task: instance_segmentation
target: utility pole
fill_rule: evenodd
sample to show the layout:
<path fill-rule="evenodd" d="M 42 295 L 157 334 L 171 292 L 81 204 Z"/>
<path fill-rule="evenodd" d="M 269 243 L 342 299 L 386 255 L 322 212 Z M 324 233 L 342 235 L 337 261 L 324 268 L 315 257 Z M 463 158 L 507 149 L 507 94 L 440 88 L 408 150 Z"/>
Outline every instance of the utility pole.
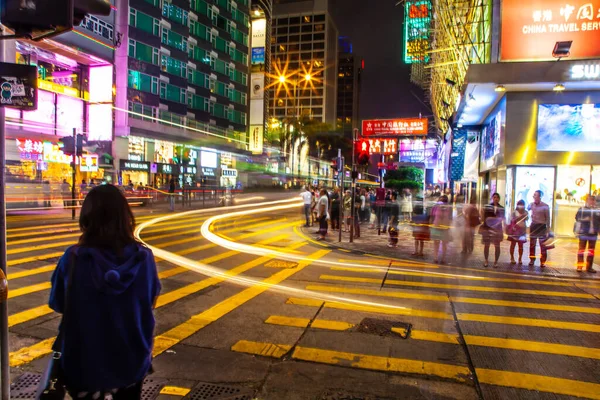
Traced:
<path fill-rule="evenodd" d="M 0 269 L 6 278 L 7 274 L 6 237 L 6 213 L 5 190 L 5 171 L 6 165 L 5 156 L 6 152 L 5 139 L 5 108 L 0 106 Z M 9 355 L 8 342 L 8 308 L 7 299 L 3 299 L 2 293 L 0 293 L 0 399 L 8 400 L 10 395 L 9 384 L 9 366 L 8 359 Z M 5 53 L 7 49 L 3 40 L 0 40 L 0 61 L 4 62 L 9 59 Z M 3 282 L 0 282 L 1 287 Z"/>
<path fill-rule="evenodd" d="M 357 171 L 356 166 L 355 153 L 356 149 L 355 148 L 356 141 L 357 139 L 358 129 L 353 129 L 352 150 L 352 166 L 351 177 L 352 181 L 351 182 L 351 213 L 350 236 L 349 240 L 352 244 L 354 239 L 355 217 L 355 194 Z"/>
<path fill-rule="evenodd" d="M 72 183 L 71 194 L 72 220 L 76 220 L 76 207 L 75 209 L 76 203 L 76 161 L 78 150 L 77 139 L 77 135 L 76 128 L 73 128 L 73 147 L 74 145 L 71 167 L 72 165 Z"/>
<path fill-rule="evenodd" d="M 341 154 L 341 149 L 338 149 L 338 175 L 339 179 L 338 179 L 340 191 L 339 218 L 338 226 L 339 236 L 339 242 L 343 241 L 342 240 L 342 226 L 343 220 L 344 186 L 344 177 L 345 173 L 344 168 L 344 159 Z"/>

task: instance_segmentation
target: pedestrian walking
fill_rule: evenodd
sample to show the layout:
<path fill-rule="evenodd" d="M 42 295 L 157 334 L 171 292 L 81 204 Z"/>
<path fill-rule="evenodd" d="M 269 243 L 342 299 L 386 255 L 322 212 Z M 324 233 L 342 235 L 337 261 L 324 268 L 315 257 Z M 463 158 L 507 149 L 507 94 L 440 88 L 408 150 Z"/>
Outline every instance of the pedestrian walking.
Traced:
<path fill-rule="evenodd" d="M 366 191 L 367 190 L 363 189 L 360 192 L 360 207 L 359 218 L 360 222 L 366 222 L 366 213 L 367 209 L 366 204 Z"/>
<path fill-rule="evenodd" d="M 300 194 L 300 196 L 303 200 L 303 208 L 306 221 L 305 227 L 309 227 L 311 226 L 310 221 L 311 210 L 312 198 L 312 194 L 309 190 L 308 187 L 304 187 L 303 191 Z"/>
<path fill-rule="evenodd" d="M 547 258 L 547 248 L 544 244 L 550 231 L 550 213 L 548 204 L 542 202 L 543 193 L 539 190 L 536 190 L 533 196 L 534 202 L 529 205 L 530 216 L 531 220 L 530 233 L 530 249 L 529 256 L 530 260 L 529 265 L 530 267 L 535 265 L 536 257 L 536 246 L 539 242 L 541 256 L 540 261 L 541 262 L 540 267 L 544 269 Z"/>
<path fill-rule="evenodd" d="M 382 209 L 382 217 L 383 225 L 382 229 L 385 233 L 387 230 L 387 225 L 388 225 L 391 197 L 391 191 L 387 191 L 385 197 L 385 203 Z"/>
<path fill-rule="evenodd" d="M 355 197 L 354 203 L 355 207 L 354 214 L 354 233 L 353 231 L 354 238 L 360 238 L 361 234 L 360 227 L 360 219 L 359 219 L 361 203 L 359 189 L 357 188 L 354 195 Z"/>
<path fill-rule="evenodd" d="M 318 232 L 319 236 L 316 240 L 324 240 L 327 234 L 328 227 L 329 211 L 329 200 L 326 189 L 321 189 L 319 199 L 316 207 L 317 211 L 317 216 L 319 223 L 319 230 Z"/>
<path fill-rule="evenodd" d="M 475 229 L 481 224 L 481 220 L 479 211 L 476 205 L 476 200 L 475 196 L 471 196 L 470 203 L 463 208 L 463 215 L 465 220 L 463 234 L 463 242 L 462 253 L 466 255 L 472 253 L 474 249 L 474 241 Z"/>
<path fill-rule="evenodd" d="M 349 231 L 352 222 L 351 221 L 351 194 L 350 190 L 346 190 L 343 200 L 343 206 L 344 232 Z"/>
<path fill-rule="evenodd" d="M 71 186 L 70 185 L 65 178 L 64 180 L 63 178 L 63 182 L 60 186 L 61 193 L 63 200 L 63 205 L 66 209 L 71 204 L 72 200 Z"/>
<path fill-rule="evenodd" d="M 68 248 L 60 259 L 51 279 L 52 285 L 49 301 L 50 308 L 62 315 L 59 332 L 53 346 L 54 354 L 51 361 L 55 367 L 40 384 L 40 390 L 60 390 L 64 384 L 73 399 L 103 399 L 110 393 L 114 400 L 140 399 L 143 381 L 151 368 L 153 341 L 155 322 L 153 308 L 161 287 L 153 254 L 148 248 L 137 242 L 134 236 L 135 221 L 126 199 L 117 187 L 110 185 L 102 185 L 91 190 L 83 203 L 79 223 L 82 234 L 77 245 Z"/>
<path fill-rule="evenodd" d="M 500 204 L 500 196 L 497 192 L 492 195 L 492 202 L 484 207 L 483 214 L 483 222 L 480 228 L 480 232 L 482 236 L 482 241 L 484 245 L 484 267 L 489 267 L 489 253 L 491 245 L 493 244 L 495 249 L 494 268 L 498 268 L 498 261 L 501 253 L 500 244 L 503 239 L 503 233 L 504 209 Z"/>
<path fill-rule="evenodd" d="M 390 214 L 389 218 L 388 225 L 389 240 L 388 247 L 397 247 L 399 234 L 398 230 L 398 226 L 400 217 L 400 206 L 397 200 L 397 193 L 393 192 L 391 196 Z"/>
<path fill-rule="evenodd" d="M 514 255 L 514 250 L 518 245 L 518 264 L 522 265 L 522 258 L 524 250 L 524 244 L 527 240 L 526 235 L 526 223 L 529 219 L 529 215 L 525 209 L 525 204 L 524 200 L 519 200 L 515 209 L 511 215 L 511 221 L 507 228 L 508 240 L 511 242 L 510 247 L 511 265 L 515 265 L 516 263 Z"/>
<path fill-rule="evenodd" d="M 574 231 L 579 240 L 579 248 L 577 258 L 577 271 L 581 273 L 584 268 L 590 273 L 597 273 L 593 266 L 595 248 L 600 227 L 600 211 L 596 207 L 596 198 L 588 195 L 584 206 L 579 209 L 575 217 L 576 221 Z"/>
<path fill-rule="evenodd" d="M 311 200 L 311 225 L 314 225 L 317 221 L 318 223 L 318 215 L 317 204 L 319 197 L 319 193 L 318 191 L 313 189 L 311 192 L 312 197 Z"/>
<path fill-rule="evenodd" d="M 437 263 L 445 264 L 447 255 L 448 245 L 451 239 L 451 233 L 450 228 L 452 224 L 452 209 L 450 205 L 448 205 L 448 197 L 445 195 L 441 195 L 438 201 L 431 211 L 431 236 L 433 240 L 434 252 L 434 262 Z M 440 245 L 441 243 L 441 260 L 439 257 Z"/>
<path fill-rule="evenodd" d="M 44 181 L 42 185 L 42 189 L 44 197 L 44 207 L 49 208 L 51 207 L 51 187 L 50 182 L 46 180 L 47 181 Z"/>
<path fill-rule="evenodd" d="M 175 209 L 175 188 L 176 188 L 175 184 L 175 180 L 172 176 L 169 182 L 169 187 L 168 191 L 169 195 L 169 207 L 170 211 L 174 211 Z"/>
<path fill-rule="evenodd" d="M 403 221 L 408 222 L 412 220 L 413 207 L 412 200 L 412 194 L 409 189 L 404 189 L 403 194 L 401 200 L 401 209 L 403 220 Z"/>
<path fill-rule="evenodd" d="M 415 250 L 412 254 L 413 256 L 422 257 L 424 256 L 424 242 L 430 240 L 430 228 L 429 224 L 430 220 L 429 216 L 422 206 L 417 206 L 414 211 L 412 220 L 414 244 L 415 244 Z"/>
<path fill-rule="evenodd" d="M 332 230 L 340 229 L 340 225 L 339 223 L 340 219 L 341 203 L 340 188 L 335 188 L 331 197 L 331 211 L 330 213 Z"/>

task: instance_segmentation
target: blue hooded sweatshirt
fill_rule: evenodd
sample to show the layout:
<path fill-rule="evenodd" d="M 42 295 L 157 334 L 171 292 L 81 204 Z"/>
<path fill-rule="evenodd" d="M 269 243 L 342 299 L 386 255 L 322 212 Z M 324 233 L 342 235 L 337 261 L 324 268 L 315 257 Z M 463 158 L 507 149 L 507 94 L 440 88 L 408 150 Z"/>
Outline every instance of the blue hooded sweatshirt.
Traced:
<path fill-rule="evenodd" d="M 55 312 L 62 313 L 65 308 L 65 298 L 71 254 L 75 250 L 76 260 L 72 286 L 69 296 L 68 320 L 66 326 L 60 326 L 64 331 L 61 360 L 67 383 L 72 388 L 82 391 L 94 391 L 121 388 L 142 381 L 150 369 L 155 321 L 153 313 L 154 302 L 160 291 L 160 284 L 152 251 L 138 244 L 131 244 L 125 248 L 122 255 L 118 257 L 113 252 L 87 247 L 70 247 L 62 256 L 53 274 L 49 305 Z"/>

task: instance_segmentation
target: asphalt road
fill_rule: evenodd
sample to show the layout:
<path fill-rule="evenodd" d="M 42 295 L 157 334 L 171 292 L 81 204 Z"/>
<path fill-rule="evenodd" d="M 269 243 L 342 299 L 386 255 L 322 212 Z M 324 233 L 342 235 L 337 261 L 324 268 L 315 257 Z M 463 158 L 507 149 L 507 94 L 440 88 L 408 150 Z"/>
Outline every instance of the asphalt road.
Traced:
<path fill-rule="evenodd" d="M 145 225 L 139 237 L 154 248 L 163 287 L 156 307 L 155 372 L 147 383 L 147 398 L 282 399 L 546 399 L 589 398 L 600 399 L 600 281 L 583 278 L 536 276 L 459 266 L 446 266 L 402 258 L 385 258 L 339 250 L 317 242 L 298 229 L 303 222 L 298 203 L 263 204 L 264 200 L 247 195 L 242 207 L 175 214 L 138 212 L 138 222 Z M 26 373 L 39 373 L 44 367 L 61 317 L 48 309 L 49 278 L 61 253 L 78 238 L 77 224 L 57 217 L 46 221 L 40 216 L 9 216 L 8 238 L 11 375 L 24 393 L 31 389 L 19 377 Z"/>

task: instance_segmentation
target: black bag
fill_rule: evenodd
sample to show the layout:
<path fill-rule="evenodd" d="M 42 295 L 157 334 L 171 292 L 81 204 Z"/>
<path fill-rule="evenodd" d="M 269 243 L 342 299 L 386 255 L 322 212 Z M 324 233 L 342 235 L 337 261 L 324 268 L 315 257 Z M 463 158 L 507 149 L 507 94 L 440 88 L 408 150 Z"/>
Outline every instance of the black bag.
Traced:
<path fill-rule="evenodd" d="M 36 395 L 36 400 L 64 400 L 67 391 L 63 371 L 61 365 L 61 359 L 62 355 L 61 351 L 64 340 L 64 331 L 68 318 L 69 300 L 72 284 L 76 258 L 75 249 L 72 247 L 69 260 L 67 286 L 65 292 L 64 307 L 62 319 L 57 337 L 52 347 L 53 354 L 41 378 Z"/>

